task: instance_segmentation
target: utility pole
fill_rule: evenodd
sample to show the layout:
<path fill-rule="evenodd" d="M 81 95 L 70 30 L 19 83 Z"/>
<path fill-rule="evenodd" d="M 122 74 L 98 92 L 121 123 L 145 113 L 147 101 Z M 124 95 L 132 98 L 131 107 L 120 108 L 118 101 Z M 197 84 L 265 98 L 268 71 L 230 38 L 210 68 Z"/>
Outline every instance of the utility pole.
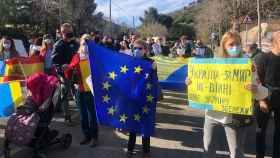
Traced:
<path fill-rule="evenodd" d="M 257 0 L 257 6 L 258 20 L 258 44 L 261 51 L 262 47 L 262 41 L 261 36 L 262 30 L 261 25 L 261 21 L 260 6 L 260 0 Z"/>
<path fill-rule="evenodd" d="M 110 0 L 109 3 L 109 13 L 110 25 L 109 23 L 110 31 L 110 35 L 112 38 L 112 31 L 113 33 L 112 28 L 112 0 Z"/>
<path fill-rule="evenodd" d="M 133 31 L 135 31 L 136 30 L 135 25 L 135 17 L 133 15 Z"/>
<path fill-rule="evenodd" d="M 60 27 L 62 24 L 62 12 L 63 4 L 63 0 L 59 0 L 59 19 Z"/>

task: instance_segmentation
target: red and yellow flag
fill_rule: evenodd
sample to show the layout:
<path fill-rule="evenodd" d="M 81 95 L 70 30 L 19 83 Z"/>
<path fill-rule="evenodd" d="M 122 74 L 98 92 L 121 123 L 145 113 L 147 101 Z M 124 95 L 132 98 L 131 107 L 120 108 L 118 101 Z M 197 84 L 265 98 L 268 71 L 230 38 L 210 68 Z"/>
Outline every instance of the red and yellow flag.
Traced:
<path fill-rule="evenodd" d="M 44 71 L 44 64 L 40 57 L 18 57 L 20 58 L 16 58 L 10 59 L 5 61 L 5 72 L 1 80 L 1 78 L 0 77 L 0 82 L 4 82 L 16 80 L 23 80 L 35 73 L 42 72 Z"/>
<path fill-rule="evenodd" d="M 91 72 L 89 62 L 88 60 L 81 60 L 80 63 L 80 69 L 82 81 L 83 87 L 85 92 L 89 92 L 90 90 L 90 89 L 87 84 L 86 80 L 91 74 Z"/>

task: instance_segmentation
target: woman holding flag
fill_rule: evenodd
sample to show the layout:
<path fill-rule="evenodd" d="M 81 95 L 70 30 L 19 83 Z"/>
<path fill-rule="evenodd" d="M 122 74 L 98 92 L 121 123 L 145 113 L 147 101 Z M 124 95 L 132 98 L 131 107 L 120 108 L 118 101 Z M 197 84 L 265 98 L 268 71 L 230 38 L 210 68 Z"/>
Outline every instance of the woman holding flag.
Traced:
<path fill-rule="evenodd" d="M 86 34 L 81 37 L 80 43 L 80 47 L 77 54 L 74 55 L 71 62 L 66 69 L 66 78 L 71 79 L 73 75 L 74 75 L 78 84 L 79 85 L 74 87 L 76 87 L 76 91 L 77 105 L 79 106 L 80 110 L 80 115 L 81 125 L 82 131 L 84 135 L 84 139 L 80 142 L 80 145 L 86 145 L 90 143 L 91 141 L 91 147 L 95 147 L 97 145 L 98 137 L 98 128 L 96 115 L 94 101 L 93 96 L 90 91 L 90 89 L 87 84 L 86 81 L 87 78 L 90 74 L 90 69 L 88 61 L 88 49 L 87 44 L 86 42 L 91 39 L 90 35 Z"/>
<path fill-rule="evenodd" d="M 216 148 L 214 145 L 214 133 L 216 127 L 221 126 L 224 128 L 229 148 L 230 154 L 230 158 L 244 158 L 244 148 L 246 137 L 246 132 L 248 128 L 252 121 L 251 118 L 244 116 L 237 115 L 220 112 L 212 111 L 206 111 L 205 115 L 204 128 L 204 137 L 203 137 L 205 156 L 207 158 L 216 158 Z M 222 58 L 242 58 L 241 39 L 239 34 L 234 32 L 226 32 L 222 38 L 221 43 L 221 49 L 217 56 L 217 57 Z M 252 92 L 254 99 L 259 100 L 268 97 L 268 90 L 264 87 L 258 82 L 257 71 L 253 68 L 253 80 L 252 84 L 247 84 L 244 88 Z M 191 78 L 185 81 L 187 85 L 191 85 Z"/>

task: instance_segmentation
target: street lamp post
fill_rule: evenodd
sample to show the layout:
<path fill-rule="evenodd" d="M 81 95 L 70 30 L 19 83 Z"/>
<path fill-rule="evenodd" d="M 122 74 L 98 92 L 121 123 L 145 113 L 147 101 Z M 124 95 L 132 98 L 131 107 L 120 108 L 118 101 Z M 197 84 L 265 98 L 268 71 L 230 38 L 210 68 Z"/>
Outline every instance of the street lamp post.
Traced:
<path fill-rule="evenodd" d="M 59 0 L 59 19 L 60 27 L 62 24 L 62 12 L 63 4 L 63 0 Z"/>
<path fill-rule="evenodd" d="M 109 3 L 109 15 L 110 25 L 109 23 L 110 29 L 110 35 L 112 38 L 112 31 L 113 33 L 112 28 L 112 0 L 110 0 Z"/>
<path fill-rule="evenodd" d="M 262 29 L 261 26 L 261 21 L 260 6 L 260 0 L 257 0 L 257 6 L 258 20 L 258 44 L 261 51 L 262 47 L 262 42 L 261 39 L 262 41 L 261 36 Z"/>

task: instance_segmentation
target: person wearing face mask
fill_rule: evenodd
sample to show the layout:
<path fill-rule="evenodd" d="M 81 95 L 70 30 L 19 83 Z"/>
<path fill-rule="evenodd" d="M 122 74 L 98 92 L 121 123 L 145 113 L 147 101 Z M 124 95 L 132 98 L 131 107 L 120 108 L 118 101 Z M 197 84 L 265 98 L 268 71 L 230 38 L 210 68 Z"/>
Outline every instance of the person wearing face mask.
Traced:
<path fill-rule="evenodd" d="M 155 71 L 157 71 L 157 69 L 156 64 L 154 60 L 148 57 L 148 49 L 146 44 L 145 41 L 140 40 L 136 40 L 133 44 L 134 48 L 134 55 L 135 53 L 137 58 L 141 58 L 148 61 L 152 63 L 154 72 Z M 133 155 L 133 153 L 136 141 L 136 133 L 130 132 L 129 134 L 129 138 L 127 146 L 127 158 L 131 158 Z M 143 155 L 143 158 L 150 158 L 150 136 L 142 136 Z"/>
<path fill-rule="evenodd" d="M 176 51 L 177 51 L 177 54 L 178 56 L 186 58 L 187 57 L 191 57 L 192 51 L 192 45 L 190 41 L 188 40 L 186 39 L 188 39 L 187 36 L 181 36 L 180 41 L 180 42 Z"/>
<path fill-rule="evenodd" d="M 0 41 L 0 60 L 4 61 L 5 60 L 12 58 L 17 57 L 19 56 L 17 51 L 16 50 L 14 42 L 12 39 L 6 36 L 4 36 Z"/>
<path fill-rule="evenodd" d="M 257 54 L 261 52 L 257 47 L 257 44 L 255 43 L 251 43 L 253 44 L 247 44 L 245 48 L 244 49 L 244 56 L 248 58 L 254 58 Z"/>
<path fill-rule="evenodd" d="M 51 54 L 53 50 L 53 44 L 54 42 L 52 36 L 48 34 L 47 34 L 43 36 L 43 40 L 42 45 L 40 52 L 40 56 L 44 62 L 45 73 L 50 74 L 52 71 L 53 66 L 52 65 L 52 61 Z"/>
<path fill-rule="evenodd" d="M 272 158 L 280 158 L 280 72 L 279 74 L 280 66 L 280 31 L 277 32 L 273 33 L 272 42 L 272 50 L 268 53 L 260 53 L 255 57 L 256 65 L 257 63 L 257 68 L 261 83 L 265 85 L 270 90 L 271 94 L 269 97 L 259 101 L 259 104 L 256 109 L 257 126 L 256 143 L 256 148 L 257 154 L 256 158 L 265 158 L 266 142 L 266 132 L 269 127 L 269 121 L 273 112 L 274 125 L 273 152 Z M 270 129 L 272 131 L 271 127 Z"/>
<path fill-rule="evenodd" d="M 86 145 L 90 143 L 91 143 L 90 147 L 94 147 L 97 145 L 98 137 L 98 127 L 96 114 L 95 105 L 93 105 L 93 96 L 91 92 L 89 87 L 85 87 L 87 86 L 86 81 L 86 77 L 91 74 L 89 70 L 88 74 L 82 74 L 82 72 L 80 68 L 80 62 L 83 60 L 89 60 L 88 48 L 86 42 L 90 40 L 91 36 L 87 34 L 84 34 L 81 38 L 80 43 L 80 47 L 77 53 L 73 57 L 71 62 L 67 67 L 66 71 L 67 73 L 66 77 L 70 80 L 72 75 L 69 74 L 76 72 L 75 73 L 78 85 L 76 92 L 76 101 L 78 106 L 80 110 L 80 115 L 81 127 L 84 137 L 82 141 L 81 140 L 80 145 Z M 84 75 L 85 77 L 81 77 Z M 89 64 L 88 67 L 89 69 Z"/>
<path fill-rule="evenodd" d="M 43 40 L 43 38 L 39 37 L 37 38 L 36 38 L 33 45 L 31 45 L 29 55 L 30 57 L 35 56 L 39 56 L 40 54 L 41 49 Z"/>
<path fill-rule="evenodd" d="M 64 70 L 71 61 L 72 58 L 76 53 L 79 48 L 79 45 L 74 39 L 73 27 L 68 23 L 64 23 L 66 24 L 62 24 L 60 31 L 62 36 L 62 39 L 61 39 L 54 44 L 54 48 L 51 55 L 52 61 L 52 63 L 57 71 L 57 74 L 61 82 L 62 108 L 64 113 L 65 121 L 68 125 L 72 125 L 72 122 L 68 107 L 69 105 L 67 98 L 69 91 L 70 93 L 71 84 L 69 80 L 65 79 Z"/>
<path fill-rule="evenodd" d="M 154 54 L 154 55 L 158 56 L 156 55 L 161 55 L 162 54 L 162 50 L 161 39 L 162 38 L 158 37 L 155 39 L 155 42 L 152 46 Z"/>
<path fill-rule="evenodd" d="M 197 40 L 195 47 L 193 50 L 193 56 L 199 58 L 209 58 L 213 57 L 213 53 L 212 52 L 208 47 L 203 44 L 201 40 Z"/>
<path fill-rule="evenodd" d="M 244 158 L 244 147 L 246 139 L 246 133 L 249 128 L 248 128 L 252 123 L 252 119 L 249 117 L 221 112 L 211 111 L 206 110 L 205 114 L 204 129 L 204 134 L 203 138 L 205 158 L 216 158 L 216 149 L 214 141 L 216 140 L 214 137 L 215 129 L 220 126 L 224 128 L 229 149 L 230 154 L 230 158 Z M 234 32 L 226 32 L 222 38 L 220 51 L 217 55 L 217 57 L 222 58 L 242 58 L 242 50 L 240 45 L 241 43 L 241 39 L 239 34 Z M 260 84 L 258 80 L 257 70 L 253 69 L 253 80 L 252 84 L 247 84 L 244 88 L 249 91 L 251 91 L 253 95 L 252 99 L 261 100 L 268 96 L 268 89 Z M 186 80 L 186 85 L 191 85 L 191 79 Z"/>
<path fill-rule="evenodd" d="M 127 41 L 124 40 L 120 42 L 121 47 L 120 48 L 119 52 L 132 56 L 132 53 L 130 49 L 129 50 L 129 45 Z"/>

